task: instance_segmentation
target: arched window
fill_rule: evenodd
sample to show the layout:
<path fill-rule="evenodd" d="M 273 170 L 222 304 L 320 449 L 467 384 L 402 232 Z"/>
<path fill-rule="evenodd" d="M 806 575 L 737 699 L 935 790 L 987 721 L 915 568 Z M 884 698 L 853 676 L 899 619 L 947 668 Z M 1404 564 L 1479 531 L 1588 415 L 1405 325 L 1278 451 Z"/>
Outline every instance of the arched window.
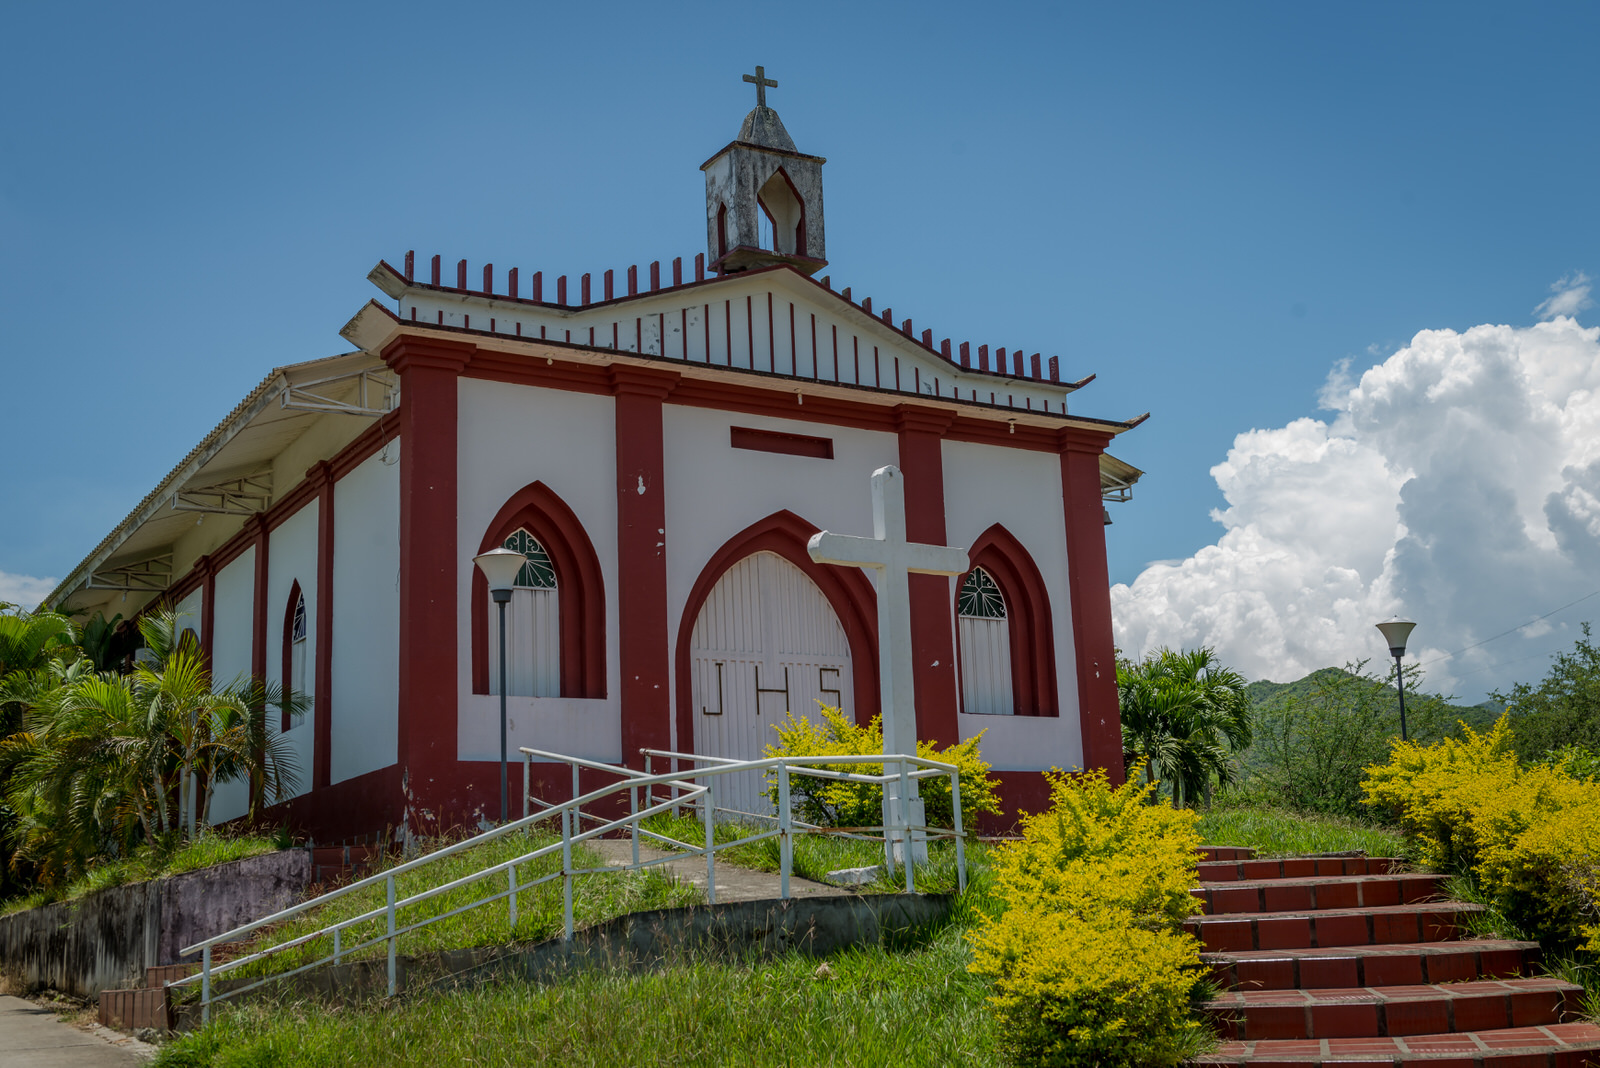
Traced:
<path fill-rule="evenodd" d="M 968 551 L 972 568 L 959 587 L 956 603 L 958 650 L 964 713 L 1055 716 L 1059 713 L 1053 629 L 1046 582 L 1024 546 L 1000 524 L 994 524 L 974 541 Z"/>
<path fill-rule="evenodd" d="M 1001 590 L 987 571 L 976 566 L 968 574 L 960 589 L 958 599 L 958 620 L 963 711 L 972 714 L 1015 714 L 1011 667 L 1012 653 L 1006 603 Z"/>
<path fill-rule="evenodd" d="M 283 635 L 281 684 L 286 698 L 292 691 L 309 696 L 312 688 L 309 670 L 308 645 L 309 621 L 305 596 L 297 581 L 291 587 L 286 609 Z M 293 726 L 287 705 L 280 720 L 280 731 L 287 731 Z"/>
<path fill-rule="evenodd" d="M 516 577 L 512 597 L 506 611 L 507 691 L 509 695 L 542 697 L 561 695 L 560 614 L 558 580 L 551 558 L 539 541 L 525 529 L 518 529 L 503 541 L 504 547 L 521 553 L 527 560 Z M 490 603 L 489 693 L 499 693 L 499 607 Z"/>
<path fill-rule="evenodd" d="M 535 658 L 533 644 L 535 592 L 543 592 L 544 609 L 559 626 L 542 630 L 540 657 L 550 656 L 553 674 L 540 690 L 517 685 L 516 660 L 508 656 L 509 693 L 598 699 L 606 697 L 606 599 L 600 561 L 580 521 L 570 508 L 543 483 L 534 481 L 513 495 L 497 513 L 479 543 L 479 553 L 502 545 L 532 555 L 520 574 L 512 603 L 508 608 L 508 650 L 525 649 L 530 670 Z M 473 693 L 487 695 L 498 691 L 498 652 L 498 615 L 481 572 L 472 567 L 470 616 Z M 526 646 L 511 644 L 518 601 L 524 610 L 522 634 L 530 640 Z"/>
<path fill-rule="evenodd" d="M 772 174 L 757 193 L 758 204 L 770 228 L 770 235 L 762 233 L 759 246 L 785 254 L 806 255 L 805 219 L 804 204 L 785 171 L 780 168 Z"/>

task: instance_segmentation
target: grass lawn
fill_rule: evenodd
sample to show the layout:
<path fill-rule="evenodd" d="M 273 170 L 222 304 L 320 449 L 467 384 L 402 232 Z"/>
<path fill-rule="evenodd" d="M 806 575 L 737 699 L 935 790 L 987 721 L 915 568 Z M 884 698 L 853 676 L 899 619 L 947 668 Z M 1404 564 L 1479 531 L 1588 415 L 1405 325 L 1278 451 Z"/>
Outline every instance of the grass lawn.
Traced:
<path fill-rule="evenodd" d="M 690 962 L 643 974 L 607 971 L 584 972 L 547 986 L 516 983 L 450 993 L 416 993 L 388 1002 L 336 1007 L 310 1000 L 258 1001 L 223 1009 L 210 1025 L 163 1048 L 156 1066 L 325 1066 L 560 1065 L 840 1065 L 1002 1065 L 993 1018 L 986 1006 L 988 981 L 969 974 L 965 933 L 986 912 L 997 911 L 987 848 L 975 844 L 968 852 L 969 884 L 947 926 L 893 944 L 855 949 L 821 961 L 798 955 L 736 963 Z M 1399 855 L 1401 840 L 1388 832 L 1344 821 L 1240 807 L 1204 814 L 1200 829 L 1211 843 L 1254 845 L 1265 854 L 1366 849 L 1375 854 Z M 829 869 L 877 864 L 880 854 L 871 843 L 807 836 L 796 842 L 795 872 L 813 879 Z M 478 945 L 507 940 L 503 903 L 437 924 L 424 940 L 431 946 Z M 608 876 L 593 879 L 579 912 L 591 922 L 618 911 L 676 903 L 662 888 L 602 889 Z M 543 905 L 527 901 L 517 937 L 553 936 L 560 928 L 559 884 L 553 884 Z M 931 863 L 917 874 L 920 888 L 954 889 L 953 849 L 936 846 Z M 739 847 L 725 859 L 763 870 L 777 870 L 775 841 Z M 699 822 L 661 818 L 650 829 L 692 844 L 702 840 Z M 381 901 L 381 895 L 343 907 L 347 916 Z M 716 831 L 727 842 L 749 831 L 732 825 Z M 532 843 L 505 844 L 506 856 Z M 273 938 L 293 937 L 286 927 Z"/>
<path fill-rule="evenodd" d="M 221 1013 L 209 1027 L 163 1048 L 157 1066 L 322 1066 L 439 1068 L 444 1065 L 745 1065 L 929 1066 L 997 1064 L 994 1024 L 984 1004 L 988 982 L 968 974 L 961 927 L 951 925 L 915 950 L 857 949 L 819 961 L 796 955 L 745 964 L 691 964 L 646 975 L 592 971 L 551 986 L 512 985 L 403 999 L 365 1011 L 335 1010 L 305 1002 L 247 1005 Z"/>
<path fill-rule="evenodd" d="M 482 905 L 399 937 L 399 953 L 405 954 L 548 939 L 563 931 L 563 882 L 557 879 L 518 893 L 518 920 L 514 928 L 509 922 L 509 899 Z M 695 904 L 704 900 L 702 891 L 656 870 L 581 876 L 574 882 L 574 916 L 578 926 L 592 925 L 630 912 Z M 397 901 L 560 841 L 547 831 L 513 833 L 445 858 L 435 864 L 396 878 Z M 242 956 L 384 906 L 386 888 L 379 883 L 298 915 L 232 954 Z M 509 887 L 504 875 L 494 875 L 398 911 L 397 922 L 402 926 L 430 916 L 438 916 Z M 323 937 L 246 966 L 226 977 L 275 973 L 298 967 L 331 953 L 331 940 Z M 340 937 L 347 948 L 383 934 L 387 925 L 382 917 L 347 928 Z M 523 883 L 561 869 L 558 852 L 518 867 L 518 880 Z M 599 855 L 583 845 L 574 848 L 574 863 L 581 867 L 597 867 L 605 863 Z M 386 942 L 349 954 L 350 960 L 386 956 Z"/>
<path fill-rule="evenodd" d="M 1201 812 L 1199 830 L 1207 844 L 1254 847 L 1262 857 L 1361 850 L 1373 856 L 1404 857 L 1407 853 L 1403 837 L 1399 832 L 1337 817 L 1291 812 L 1264 807 L 1224 807 Z"/>
<path fill-rule="evenodd" d="M 71 900 L 107 888 L 180 874 L 280 850 L 286 845 L 271 837 L 223 834 L 209 832 L 190 842 L 171 841 L 141 847 L 127 857 L 106 859 L 94 865 L 72 882 L 60 887 L 45 889 L 0 903 L 0 916 L 60 901 Z"/>

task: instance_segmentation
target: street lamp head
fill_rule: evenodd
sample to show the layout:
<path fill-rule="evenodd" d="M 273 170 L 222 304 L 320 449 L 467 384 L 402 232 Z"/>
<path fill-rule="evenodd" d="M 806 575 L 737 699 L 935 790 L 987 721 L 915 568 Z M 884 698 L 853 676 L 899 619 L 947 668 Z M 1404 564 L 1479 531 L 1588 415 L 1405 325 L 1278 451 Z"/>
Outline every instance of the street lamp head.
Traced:
<path fill-rule="evenodd" d="M 512 549 L 501 547 L 475 556 L 474 561 L 486 578 L 490 591 L 496 601 L 508 600 L 518 574 L 527 561 L 524 555 Z"/>
<path fill-rule="evenodd" d="M 1414 622 L 1396 616 L 1375 626 L 1381 631 L 1388 644 L 1391 655 L 1397 658 L 1403 657 L 1409 635 L 1416 625 Z"/>

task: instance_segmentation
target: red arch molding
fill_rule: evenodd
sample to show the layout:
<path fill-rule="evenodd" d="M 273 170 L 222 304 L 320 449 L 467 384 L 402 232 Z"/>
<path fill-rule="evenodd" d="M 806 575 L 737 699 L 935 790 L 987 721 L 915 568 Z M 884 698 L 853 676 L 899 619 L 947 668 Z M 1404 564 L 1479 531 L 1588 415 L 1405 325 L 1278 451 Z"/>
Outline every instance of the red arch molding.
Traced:
<path fill-rule="evenodd" d="M 1010 532 L 997 522 L 983 533 L 969 550 L 969 560 L 973 568 L 982 567 L 999 585 L 1006 603 L 1010 644 L 1014 710 L 1017 715 L 1057 716 L 1059 711 L 1052 618 L 1044 581 L 1030 554 Z M 957 626 L 957 660 L 960 664 L 959 630 Z M 961 582 L 956 586 L 959 601 Z"/>
<path fill-rule="evenodd" d="M 690 648 L 693 628 L 707 597 L 721 576 L 740 560 L 762 551 L 771 551 L 800 568 L 822 591 L 843 625 L 851 653 L 855 717 L 863 724 L 879 711 L 875 590 L 861 569 L 817 564 L 810 557 L 805 545 L 819 529 L 786 509 L 766 517 L 735 535 L 714 554 L 702 570 L 690 592 L 678 628 L 674 665 L 676 684 L 678 750 L 693 752 L 694 734 Z"/>
<path fill-rule="evenodd" d="M 515 493 L 494 517 L 477 550 L 479 554 L 500 546 L 517 529 L 526 528 L 545 548 L 553 564 L 560 592 L 559 607 L 561 696 L 575 698 L 603 698 L 605 694 L 606 643 L 604 582 L 599 560 L 584 529 L 572 510 L 544 483 L 536 481 Z M 488 661 L 488 588 L 482 573 L 474 568 L 471 595 L 473 693 L 489 694 Z"/>

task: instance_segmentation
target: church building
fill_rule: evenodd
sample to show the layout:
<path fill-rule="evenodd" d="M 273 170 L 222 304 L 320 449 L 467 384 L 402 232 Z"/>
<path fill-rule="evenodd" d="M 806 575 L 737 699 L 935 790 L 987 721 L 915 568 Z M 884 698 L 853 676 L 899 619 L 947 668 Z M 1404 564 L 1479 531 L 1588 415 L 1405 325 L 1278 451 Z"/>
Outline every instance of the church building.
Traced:
<path fill-rule="evenodd" d="M 950 340 L 828 277 L 822 157 L 800 152 L 764 95 L 774 83 L 757 67 L 758 102 L 733 140 L 704 161 L 706 252 L 581 278 L 406 256 L 367 275 L 379 293 L 341 329 L 353 352 L 273 369 L 67 577 L 46 603 L 77 617 L 175 605 L 223 682 L 248 673 L 304 691 L 310 712 L 279 724 L 300 761 L 301 791 L 282 816 L 325 843 L 391 831 L 424 832 L 498 815 L 500 710 L 496 611 L 473 556 L 504 545 L 527 557 L 507 612 L 509 744 L 639 767 L 641 747 L 756 758 L 786 711 L 814 715 L 819 700 L 863 722 L 880 711 L 874 578 L 870 571 L 813 562 L 806 545 L 814 533 L 872 534 L 872 472 L 894 464 L 903 474 L 907 534 L 913 541 L 968 549 L 970 572 L 909 578 L 918 737 L 949 743 L 984 732 L 980 749 L 999 775 L 1006 812 L 1044 807 L 1043 769 L 1105 766 L 1120 781 L 1122 765 L 1105 543 L 1106 500 L 1124 500 L 1140 473 L 1105 450 L 1135 424 L 1080 415 L 1076 393 L 1094 377 L 1066 380 L 1057 356 Z M 541 797 L 570 796 L 567 766 L 535 763 Z M 244 784 L 227 785 L 212 803 L 216 823 L 246 811 Z"/>

